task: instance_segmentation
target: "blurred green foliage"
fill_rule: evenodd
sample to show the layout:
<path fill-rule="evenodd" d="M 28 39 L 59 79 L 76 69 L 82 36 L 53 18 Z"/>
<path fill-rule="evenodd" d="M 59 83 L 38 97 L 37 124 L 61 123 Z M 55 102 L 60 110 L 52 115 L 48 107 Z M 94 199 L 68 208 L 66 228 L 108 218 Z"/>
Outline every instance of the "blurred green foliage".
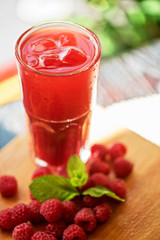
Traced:
<path fill-rule="evenodd" d="M 82 16 L 84 17 L 78 16 L 74 17 L 70 20 L 76 23 L 78 23 L 87 27 L 97 34 L 101 42 L 102 48 L 102 57 L 108 58 L 121 53 L 122 51 L 133 49 L 143 45 L 160 36 L 160 0 L 86 0 L 90 6 L 93 10 L 93 16 Z"/>

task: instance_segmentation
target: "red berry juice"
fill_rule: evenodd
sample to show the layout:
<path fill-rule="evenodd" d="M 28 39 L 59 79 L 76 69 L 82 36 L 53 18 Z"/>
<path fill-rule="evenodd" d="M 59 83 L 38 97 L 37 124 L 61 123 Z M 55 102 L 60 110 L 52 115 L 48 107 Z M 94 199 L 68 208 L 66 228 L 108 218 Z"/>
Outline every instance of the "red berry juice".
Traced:
<path fill-rule="evenodd" d="M 96 36 L 88 30 L 78 25 L 64 22 L 60 23 L 53 22 L 32 28 L 25 32 L 18 40 L 16 46 L 16 56 L 18 60 L 18 68 L 21 81 L 23 100 L 24 106 L 28 117 L 30 130 L 36 159 L 40 164 L 44 163 L 58 170 L 64 169 L 70 156 L 74 154 L 79 154 L 81 150 L 85 148 L 88 137 L 92 107 L 95 98 L 100 58 L 100 45 Z"/>

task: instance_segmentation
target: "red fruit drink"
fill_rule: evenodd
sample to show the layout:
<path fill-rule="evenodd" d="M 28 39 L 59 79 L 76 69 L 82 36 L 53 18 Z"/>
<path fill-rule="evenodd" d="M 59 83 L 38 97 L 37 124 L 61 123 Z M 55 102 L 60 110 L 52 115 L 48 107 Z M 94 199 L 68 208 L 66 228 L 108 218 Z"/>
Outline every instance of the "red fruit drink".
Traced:
<path fill-rule="evenodd" d="M 55 168 L 59 171 L 65 169 L 69 157 L 75 154 L 79 155 L 82 150 L 86 148 L 87 143 L 92 109 L 95 99 L 100 58 L 100 45 L 96 36 L 90 31 L 85 28 L 75 24 L 64 22 L 52 22 L 34 27 L 25 32 L 18 40 L 16 46 L 16 55 L 18 62 L 18 68 L 21 81 L 23 101 L 28 118 L 29 126 L 32 138 L 32 143 L 36 160 L 39 164 L 48 165 L 54 169 Z"/>

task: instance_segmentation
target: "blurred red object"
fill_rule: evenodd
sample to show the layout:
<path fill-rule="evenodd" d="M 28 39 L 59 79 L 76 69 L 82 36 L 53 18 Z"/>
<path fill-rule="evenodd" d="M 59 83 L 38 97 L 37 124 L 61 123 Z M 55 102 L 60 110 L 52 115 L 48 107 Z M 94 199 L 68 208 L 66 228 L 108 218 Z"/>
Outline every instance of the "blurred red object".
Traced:
<path fill-rule="evenodd" d="M 0 82 L 9 78 L 17 74 L 18 73 L 17 71 L 16 62 L 15 60 L 11 60 L 11 61 L 4 65 L 0 66 Z"/>

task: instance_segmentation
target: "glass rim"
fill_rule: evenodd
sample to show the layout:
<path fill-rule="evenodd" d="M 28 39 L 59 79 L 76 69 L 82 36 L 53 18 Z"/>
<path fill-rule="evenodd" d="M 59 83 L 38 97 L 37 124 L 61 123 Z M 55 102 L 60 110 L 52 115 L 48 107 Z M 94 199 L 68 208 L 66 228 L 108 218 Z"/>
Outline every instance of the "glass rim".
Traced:
<path fill-rule="evenodd" d="M 92 67 L 98 60 L 100 58 L 101 54 L 101 45 L 99 40 L 97 36 L 89 29 L 85 27 L 75 23 L 67 21 L 49 21 L 39 24 L 35 25 L 31 27 L 23 33 L 20 36 L 16 42 L 15 47 L 15 54 L 16 58 L 21 65 L 34 72 L 40 74 L 48 76 L 65 76 L 77 74 L 85 71 Z M 81 68 L 70 73 L 48 73 L 39 71 L 31 67 L 24 62 L 20 55 L 19 50 L 21 45 L 23 41 L 26 36 L 42 27 L 52 26 L 50 25 L 52 25 L 62 26 L 66 25 L 76 27 L 87 33 L 92 36 L 92 37 L 95 41 L 95 43 L 97 46 L 97 52 L 94 57 L 90 64 L 86 67 Z"/>

